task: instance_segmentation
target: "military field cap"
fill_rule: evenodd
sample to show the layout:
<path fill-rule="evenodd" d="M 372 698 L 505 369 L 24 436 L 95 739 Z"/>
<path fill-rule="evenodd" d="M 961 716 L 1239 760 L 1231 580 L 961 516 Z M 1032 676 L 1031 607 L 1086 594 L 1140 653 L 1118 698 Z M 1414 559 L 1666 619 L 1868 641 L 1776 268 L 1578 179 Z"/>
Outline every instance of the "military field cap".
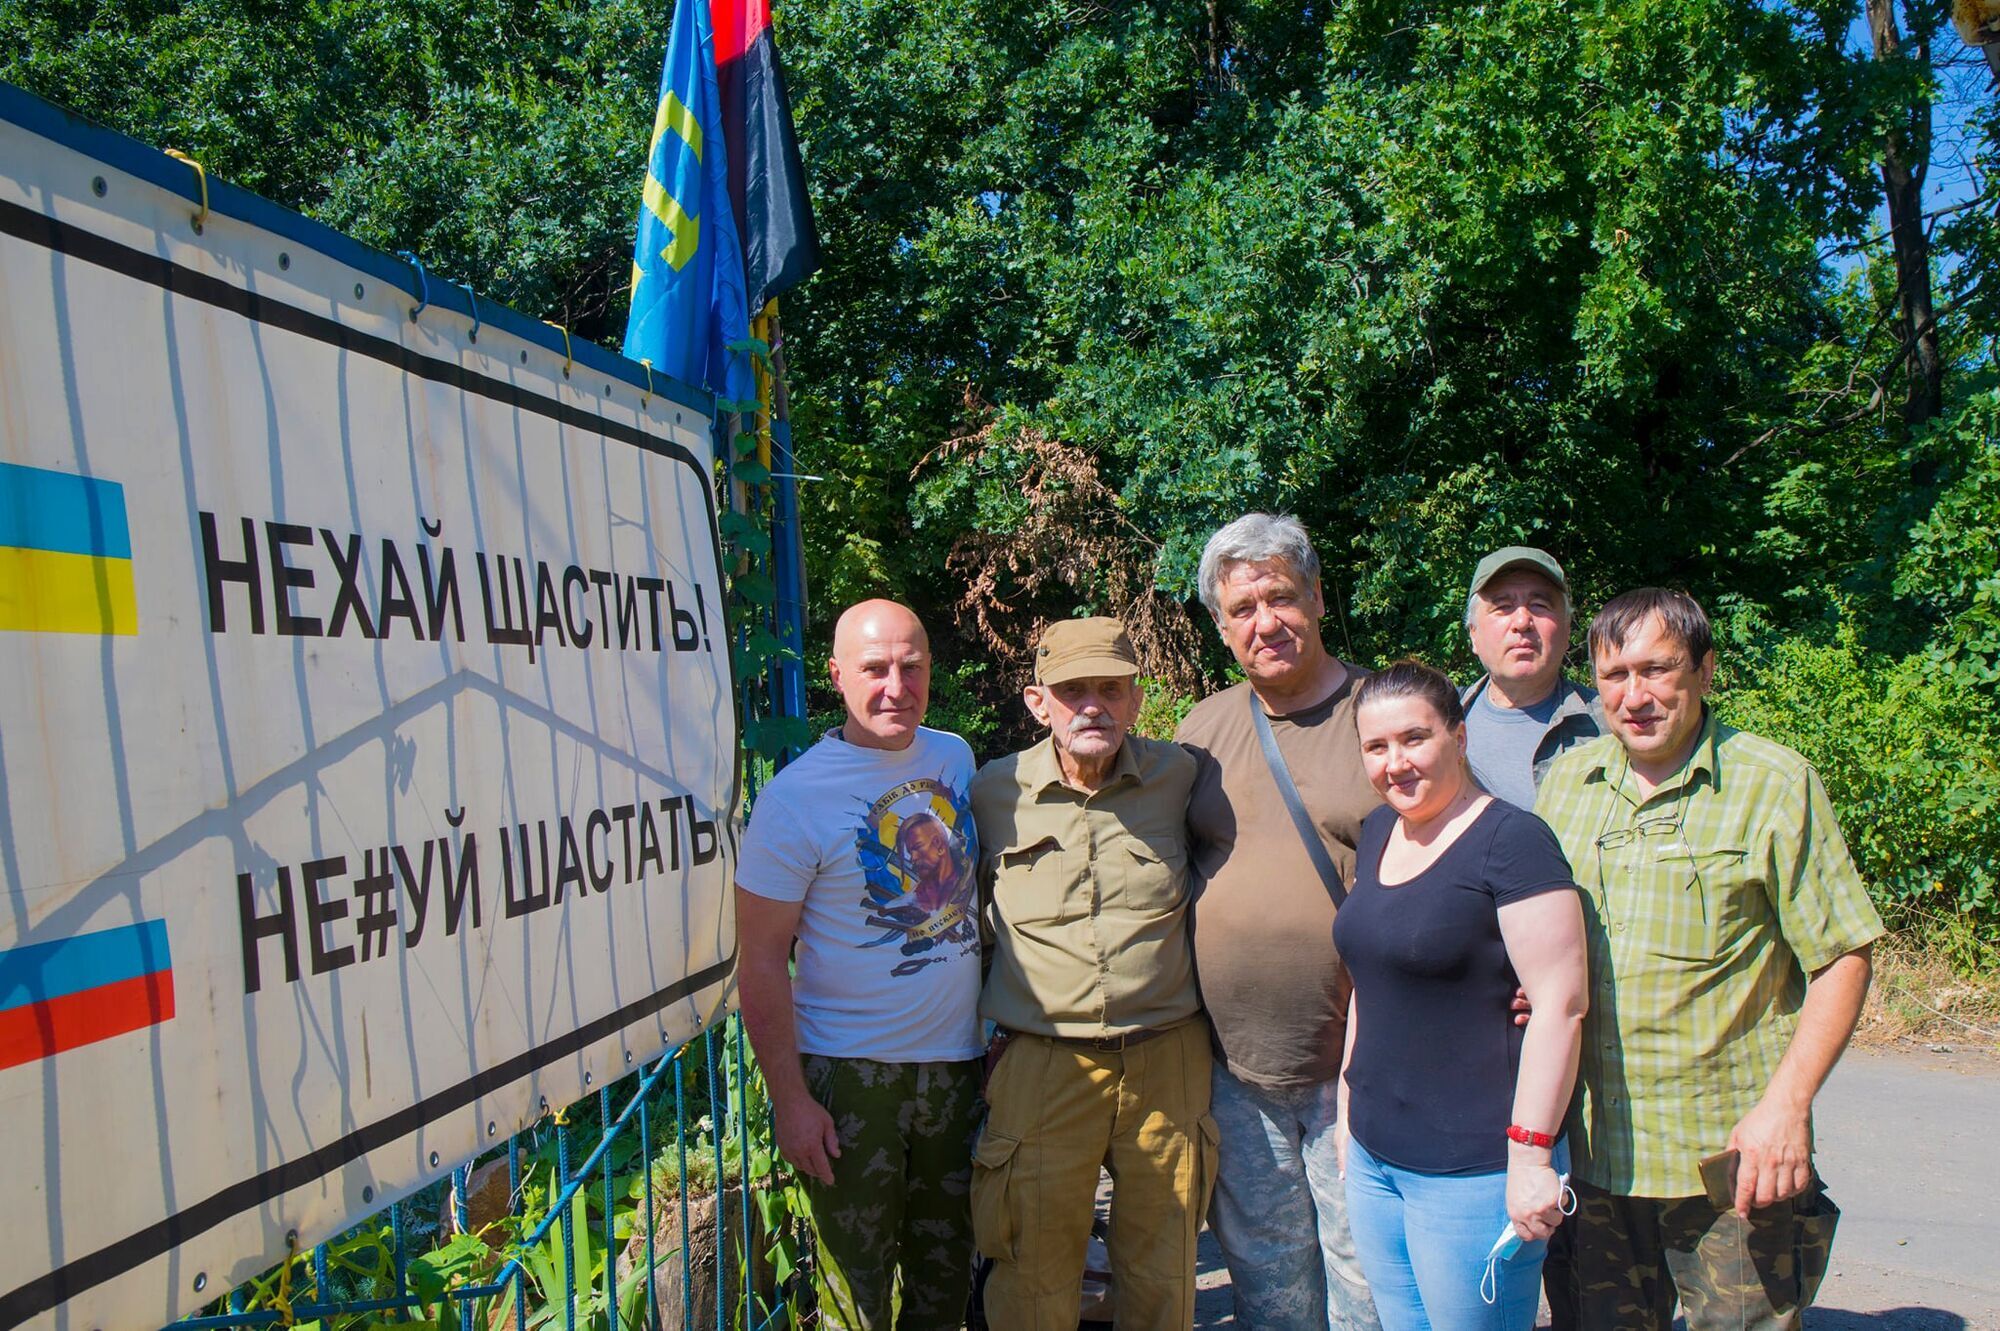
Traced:
<path fill-rule="evenodd" d="M 1140 671 L 1135 652 L 1125 628 L 1116 617 L 1091 617 L 1051 623 L 1044 629 L 1035 653 L 1035 683 L 1054 684 L 1081 678 L 1137 675 Z"/>
<path fill-rule="evenodd" d="M 1476 595 L 1488 584 L 1505 572 L 1523 568 L 1538 572 L 1549 578 L 1567 595 L 1569 590 L 1564 572 L 1559 563 L 1545 551 L 1535 547 L 1509 546 L 1492 552 L 1479 561 L 1471 580 L 1470 591 Z"/>

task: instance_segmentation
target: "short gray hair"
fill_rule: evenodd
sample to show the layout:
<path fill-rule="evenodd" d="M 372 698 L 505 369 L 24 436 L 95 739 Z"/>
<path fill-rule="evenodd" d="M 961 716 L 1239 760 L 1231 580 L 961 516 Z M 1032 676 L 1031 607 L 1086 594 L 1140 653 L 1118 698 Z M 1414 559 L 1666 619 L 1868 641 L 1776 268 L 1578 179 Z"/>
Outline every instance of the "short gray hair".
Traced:
<path fill-rule="evenodd" d="M 1237 563 L 1259 563 L 1271 560 L 1283 560 L 1305 585 L 1318 580 L 1322 566 L 1302 522 L 1293 516 L 1251 512 L 1222 527 L 1208 539 L 1200 560 L 1197 583 L 1201 600 L 1213 618 L 1221 620 L 1220 583 L 1228 565 Z"/>

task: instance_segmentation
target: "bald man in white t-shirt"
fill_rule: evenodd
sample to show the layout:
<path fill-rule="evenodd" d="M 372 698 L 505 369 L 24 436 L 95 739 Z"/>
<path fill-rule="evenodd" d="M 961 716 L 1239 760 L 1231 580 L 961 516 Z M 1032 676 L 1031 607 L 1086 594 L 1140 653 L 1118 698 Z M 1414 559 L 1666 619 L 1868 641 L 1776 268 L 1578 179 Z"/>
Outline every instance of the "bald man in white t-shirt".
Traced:
<path fill-rule="evenodd" d="M 843 1331 L 945 1331 L 961 1326 L 969 1291 L 971 1150 L 980 1110 L 979 941 L 974 899 L 977 846 L 968 800 L 975 760 L 963 738 L 923 727 L 931 662 L 925 627 L 907 607 L 880 599 L 852 606 L 837 622 L 828 676 L 846 705 L 846 719 L 760 791 L 742 846 L 736 879 L 742 1013 L 772 1098 L 778 1147 L 806 1182 L 815 1221 L 820 1324 Z"/>

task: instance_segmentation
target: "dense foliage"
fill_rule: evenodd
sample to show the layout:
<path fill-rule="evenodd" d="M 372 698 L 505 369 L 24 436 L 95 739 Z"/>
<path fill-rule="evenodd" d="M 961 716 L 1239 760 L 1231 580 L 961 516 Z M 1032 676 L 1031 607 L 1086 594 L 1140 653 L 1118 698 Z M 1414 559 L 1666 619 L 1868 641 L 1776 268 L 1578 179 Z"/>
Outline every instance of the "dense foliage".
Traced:
<path fill-rule="evenodd" d="M 1823 644 L 1796 637 L 1777 641 L 1733 673 L 1742 683 L 1721 693 L 1717 706 L 1732 723 L 1761 734 L 1780 736 L 1813 761 L 1841 813 L 1842 827 L 1858 865 L 1892 926 L 1916 926 L 1921 934 L 1955 946 L 1954 961 L 1971 970 L 2000 966 L 2000 833 L 2000 717 L 1967 675 L 1936 670 L 1921 654 L 1895 659 L 1865 650 L 1851 625 Z M 1968 932 L 1951 927 L 1962 920 L 1983 926 Z"/>
<path fill-rule="evenodd" d="M 885 588 L 925 611 L 949 666 L 938 710 L 997 749 L 1021 724 L 1012 696 L 1028 635 L 1040 617 L 1108 607 L 1134 622 L 1162 692 L 1183 696 L 1220 677 L 1225 659 L 1191 596 L 1194 557 L 1213 526 L 1251 507 L 1300 513 L 1326 557 L 1330 640 L 1364 661 L 1409 650 L 1463 668 L 1462 584 L 1478 551 L 1518 539 L 1549 545 L 1572 569 L 1584 609 L 1640 581 L 1686 586 L 1718 615 L 1734 682 L 1729 705 L 1821 762 L 1884 893 L 2000 923 L 1993 893 L 1991 714 L 2000 698 L 1999 228 L 1992 163 L 2000 98 L 1945 99 L 1955 45 L 1939 0 L 1879 0 L 1902 44 L 1856 42 L 1862 0 L 1363 0 L 1331 6 L 1293 0 L 791 0 L 777 15 L 828 266 L 786 305 L 787 354 L 804 472 L 813 603 L 820 613 Z M 534 313 L 613 341 L 667 12 L 627 0 L 0 0 L 0 74 L 215 170 Z M 1936 329 L 1899 324 L 1899 278 L 1881 218 L 1885 161 L 1925 168 L 1934 131 L 1957 151 L 1965 188 L 1925 227 Z M 1919 390 L 1910 344 L 1936 334 L 1942 410 Z"/>
<path fill-rule="evenodd" d="M 621 342 L 637 193 L 665 43 L 664 16 L 655 5 L 626 0 L 591 4 L 453 0 L 0 0 L 0 76 L 155 145 L 189 151 L 211 171 L 386 249 L 415 251 L 432 270 L 472 282 L 479 293 L 615 345 Z"/>

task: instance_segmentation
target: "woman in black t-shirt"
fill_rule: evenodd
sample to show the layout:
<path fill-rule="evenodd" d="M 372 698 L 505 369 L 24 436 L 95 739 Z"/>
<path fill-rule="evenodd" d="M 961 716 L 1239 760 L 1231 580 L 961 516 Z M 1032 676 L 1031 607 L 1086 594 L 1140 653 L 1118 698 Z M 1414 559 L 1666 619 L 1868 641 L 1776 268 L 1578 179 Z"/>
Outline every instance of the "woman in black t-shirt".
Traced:
<path fill-rule="evenodd" d="M 1400 662 L 1362 682 L 1356 694 L 1356 720 L 1369 779 L 1386 802 L 1363 822 L 1352 891 L 1336 916 L 1334 940 L 1354 982 L 1341 1091 L 1342 1162 L 1356 1247 L 1385 1329 L 1526 1331 L 1534 1325 L 1546 1239 L 1561 1220 L 1568 1146 L 1558 1138 L 1574 1084 L 1586 990 L 1582 904 L 1560 846 L 1542 821 L 1483 792 L 1468 772 L 1460 697 L 1445 676 L 1416 662 Z M 1514 1026 L 1509 1004 L 1519 984 L 1533 1008 L 1526 1030 Z"/>

